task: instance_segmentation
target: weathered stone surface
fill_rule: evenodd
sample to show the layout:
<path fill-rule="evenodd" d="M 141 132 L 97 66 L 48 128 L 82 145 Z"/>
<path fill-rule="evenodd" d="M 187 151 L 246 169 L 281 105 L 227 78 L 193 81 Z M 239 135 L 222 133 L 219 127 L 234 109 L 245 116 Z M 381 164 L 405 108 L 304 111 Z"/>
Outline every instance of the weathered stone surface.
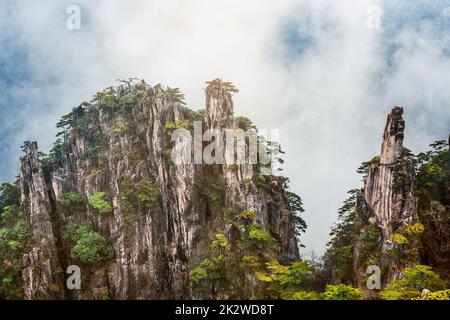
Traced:
<path fill-rule="evenodd" d="M 388 116 L 386 124 L 384 131 L 383 140 L 381 150 L 380 159 L 380 163 L 383 165 L 395 164 L 400 159 L 403 149 L 403 143 L 405 123 L 403 119 L 403 107 L 394 107 Z"/>
<path fill-rule="evenodd" d="M 27 148 L 26 155 L 21 158 L 21 169 L 20 173 L 21 189 L 21 206 L 25 216 L 25 220 L 29 223 L 33 231 L 33 245 L 34 247 L 30 253 L 24 255 L 23 260 L 23 278 L 25 285 L 25 298 L 30 299 L 35 298 L 60 299 L 64 298 L 64 288 L 61 284 L 63 279 L 60 258 L 58 254 L 57 241 L 55 234 L 55 227 L 58 223 L 54 214 L 49 195 L 49 190 L 47 186 L 42 168 L 38 158 L 37 144 L 33 143 Z M 34 272 L 38 269 L 39 273 Z"/>
<path fill-rule="evenodd" d="M 381 228 L 380 251 L 386 253 L 397 245 L 392 240 L 393 234 L 403 232 L 405 227 L 411 223 L 413 219 L 417 214 L 417 201 L 413 193 L 415 182 L 415 175 L 411 159 L 403 158 L 403 135 L 405 124 L 402 116 L 403 112 L 403 108 L 395 107 L 388 116 L 383 138 L 380 159 L 380 164 L 372 166 L 364 183 L 364 188 L 359 198 L 358 205 L 363 213 L 370 221 L 375 223 Z M 385 263 L 388 267 L 388 272 L 384 281 L 390 281 L 394 280 L 400 276 L 402 271 L 399 265 L 394 261 L 386 261 Z"/>
<path fill-rule="evenodd" d="M 209 214 L 206 203 L 199 186 L 205 173 L 203 166 L 194 164 L 174 165 L 169 162 L 172 141 L 164 125 L 184 120 L 182 105 L 158 86 L 152 88 L 143 83 L 131 86 L 120 86 L 115 93 L 119 102 L 138 90 L 143 96 L 131 105 L 120 104 L 116 110 L 99 109 L 88 125 L 89 130 L 99 132 L 106 142 L 105 149 L 93 156 L 88 156 L 89 137 L 81 135 L 72 130 L 67 137 L 67 146 L 62 167 L 45 176 L 37 156 L 37 146 L 33 144 L 22 161 L 21 177 L 22 193 L 22 209 L 39 240 L 32 252 L 24 256 L 23 275 L 27 299 L 44 298 L 93 299 L 108 297 L 115 299 L 142 299 L 191 298 L 189 291 L 189 264 L 191 259 L 202 252 L 201 239 L 212 230 L 215 223 Z M 232 170 L 224 166 L 216 173 L 226 186 L 224 193 L 226 205 L 242 209 L 255 209 L 258 216 L 257 220 L 281 241 L 280 253 L 293 257 L 298 257 L 298 249 L 291 216 L 281 186 L 274 186 L 270 195 L 250 181 L 254 174 L 253 165 L 241 165 L 238 170 Z M 77 263 L 70 257 L 70 249 L 61 244 L 61 234 L 63 226 L 70 222 L 90 221 L 95 231 L 107 237 L 114 250 L 114 257 L 101 265 L 82 266 L 82 291 L 65 291 L 64 271 L 67 266 Z M 209 85 L 206 94 L 205 128 L 233 128 L 233 105 L 231 91 L 224 89 L 220 82 L 213 82 L 214 86 Z M 87 198 L 98 192 L 104 192 L 111 197 L 114 208 L 112 214 L 106 215 L 97 214 L 88 204 L 82 211 L 69 213 L 59 210 L 58 202 L 62 195 L 68 192 L 78 192 Z M 148 208 L 133 208 L 123 199 L 127 188 L 141 185 L 150 180 L 159 191 L 156 201 Z M 118 119 L 128 124 L 126 130 L 116 130 Z M 44 269 L 37 267 L 40 260 L 46 265 Z M 57 293 L 52 291 L 51 286 L 62 289 Z"/>
<path fill-rule="evenodd" d="M 223 175 L 225 182 L 225 205 L 228 207 L 237 207 L 238 211 L 249 210 L 254 210 L 257 214 L 257 222 L 278 236 L 279 241 L 281 242 L 280 253 L 295 259 L 299 256 L 297 241 L 292 227 L 293 223 L 291 214 L 287 207 L 282 188 L 278 183 L 274 183 L 271 187 L 271 193 L 269 194 L 257 188 L 252 178 L 255 174 L 254 165 L 250 163 L 250 159 L 247 157 L 245 162 L 234 167 L 227 165 L 223 166 Z M 234 109 L 233 111 L 232 93 L 234 88 L 230 88 L 227 84 L 219 80 L 211 81 L 206 89 L 206 115 L 205 120 L 207 129 L 218 129 L 222 131 L 222 136 L 225 137 L 224 145 L 227 145 L 225 129 L 237 129 L 233 119 Z M 245 144 L 243 154 L 248 155 L 248 146 Z M 238 153 L 238 144 L 234 144 L 234 150 Z M 226 149 L 223 152 L 223 158 L 227 160 Z"/>

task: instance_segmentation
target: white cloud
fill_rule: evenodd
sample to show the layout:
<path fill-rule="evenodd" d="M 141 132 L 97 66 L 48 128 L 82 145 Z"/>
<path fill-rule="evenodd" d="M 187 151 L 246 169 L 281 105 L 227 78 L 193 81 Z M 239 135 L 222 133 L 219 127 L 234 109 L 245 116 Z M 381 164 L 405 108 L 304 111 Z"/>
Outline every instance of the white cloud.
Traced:
<path fill-rule="evenodd" d="M 304 239 L 309 249 L 322 251 L 338 209 L 348 189 L 360 186 L 360 179 L 354 172 L 359 164 L 378 152 L 386 115 L 394 104 L 406 106 L 408 145 L 419 150 L 450 127 L 448 90 L 450 63 L 443 51 L 445 39 L 436 39 L 433 28 L 405 29 L 394 35 L 386 35 L 383 30 L 375 31 L 366 28 L 367 8 L 374 4 L 383 7 L 384 1 L 365 1 L 297 0 L 271 1 L 249 0 L 208 1 L 204 0 L 154 1 L 110 1 L 96 2 L 84 0 L 79 2 L 83 19 L 81 31 L 66 30 L 66 8 L 70 2 L 50 1 L 44 6 L 34 1 L 25 1 L 15 5 L 14 17 L 21 30 L 19 41 L 28 47 L 31 53 L 30 59 L 34 74 L 58 77 L 56 83 L 41 87 L 37 82 L 29 98 L 30 104 L 21 110 L 24 116 L 30 113 L 34 103 L 45 104 L 44 112 L 33 116 L 28 125 L 18 133 L 17 141 L 34 137 L 48 147 L 53 140 L 55 121 L 63 114 L 99 90 L 112 84 L 116 78 L 138 77 L 145 78 L 147 82 L 179 87 L 185 92 L 188 104 L 195 108 L 202 106 L 204 82 L 217 77 L 232 81 L 242 92 L 235 97 L 237 113 L 250 116 L 260 128 L 281 128 L 281 141 L 286 152 L 286 175 L 291 178 L 293 190 L 302 195 L 307 211 L 305 216 L 309 227 Z M 298 37 L 302 54 L 294 55 L 280 32 L 285 25 L 295 26 L 293 30 L 308 37 Z M 399 48 L 392 61 L 394 68 L 387 67 L 384 52 L 386 44 L 393 41 Z"/>
<path fill-rule="evenodd" d="M 450 17 L 450 7 L 446 7 L 443 11 L 442 9 L 442 15 L 445 17 Z"/>

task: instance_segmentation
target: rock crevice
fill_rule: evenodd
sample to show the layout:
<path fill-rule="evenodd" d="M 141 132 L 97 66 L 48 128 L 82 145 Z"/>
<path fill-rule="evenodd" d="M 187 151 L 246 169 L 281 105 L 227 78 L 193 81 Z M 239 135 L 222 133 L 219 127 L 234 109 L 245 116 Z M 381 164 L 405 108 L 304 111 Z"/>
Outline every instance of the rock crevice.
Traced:
<path fill-rule="evenodd" d="M 252 181 L 256 174 L 256 165 L 244 164 L 232 169 L 225 166 L 216 166 L 212 172 L 197 164 L 174 165 L 170 159 L 170 152 L 174 146 L 171 140 L 169 125 L 176 126 L 189 120 L 175 90 L 159 86 L 151 87 L 143 82 L 137 84 L 120 86 L 98 94 L 94 103 L 80 106 L 72 127 L 67 129 L 57 165 L 45 168 L 39 159 L 36 143 L 30 145 L 21 161 L 21 207 L 34 234 L 33 250 L 23 257 L 23 278 L 26 299 L 98 299 L 106 297 L 116 299 L 175 299 L 190 298 L 189 275 L 192 259 L 202 254 L 205 247 L 203 239 L 218 227 L 203 191 L 205 178 L 216 178 L 225 184 L 221 194 L 225 200 L 224 206 L 236 207 L 240 210 L 251 209 L 257 211 L 257 221 L 280 240 L 280 254 L 298 259 L 298 250 L 294 227 L 281 186 L 276 191 L 280 198 L 278 202 L 269 202 L 269 195 Z M 93 230 L 105 237 L 113 250 L 112 258 L 100 263 L 80 265 L 82 272 L 82 290 L 67 291 L 65 285 L 65 268 L 70 264 L 81 264 L 72 257 L 68 244 L 62 240 L 65 226 L 71 223 L 81 223 L 87 221 L 91 223 Z M 206 128 L 234 128 L 232 93 L 238 91 L 229 84 L 216 80 L 209 83 L 206 93 L 206 110 L 203 123 Z M 99 214 L 88 202 L 88 198 L 100 192 L 105 193 L 113 209 L 109 214 Z M 60 200 L 67 193 L 78 193 L 84 200 L 83 207 L 68 211 L 61 208 Z"/>

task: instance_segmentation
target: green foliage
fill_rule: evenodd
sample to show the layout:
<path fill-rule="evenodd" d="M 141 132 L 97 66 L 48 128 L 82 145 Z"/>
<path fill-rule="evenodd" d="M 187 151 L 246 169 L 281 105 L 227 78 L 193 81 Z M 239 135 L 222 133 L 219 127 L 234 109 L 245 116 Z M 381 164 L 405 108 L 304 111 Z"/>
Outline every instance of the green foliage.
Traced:
<path fill-rule="evenodd" d="M 257 224 L 251 224 L 248 236 L 248 238 L 258 245 L 261 244 L 273 244 L 276 240 L 271 236 L 269 232 L 267 231 L 261 226 Z"/>
<path fill-rule="evenodd" d="M 395 259 L 401 264 L 406 265 L 416 260 L 421 250 L 426 254 L 426 261 L 449 279 L 450 275 L 446 267 L 450 259 L 448 246 L 442 246 L 442 243 L 450 243 L 450 196 L 448 183 L 449 179 L 450 155 L 447 142 L 442 140 L 431 145 L 431 150 L 416 156 L 409 150 L 404 148 L 402 156 L 411 159 L 417 174 L 416 179 L 411 179 L 409 174 L 401 172 L 400 180 L 406 192 L 413 192 L 418 199 L 419 216 L 417 222 L 409 226 L 402 232 L 398 232 L 392 236 L 392 241 L 396 244 L 395 248 L 389 251 L 389 259 Z M 338 280 L 349 284 L 354 282 L 354 248 L 358 249 L 358 261 L 365 261 L 377 264 L 383 258 L 380 254 L 379 250 L 380 228 L 370 223 L 365 215 L 361 214 L 361 208 L 357 206 L 356 197 L 358 190 L 351 190 L 351 196 L 344 203 L 339 212 L 339 222 L 332 230 L 332 238 L 328 245 L 328 249 L 325 258 L 325 271 L 330 282 L 332 273 Z M 386 290 L 385 295 L 391 294 L 393 298 L 413 296 L 418 293 L 409 287 L 400 287 L 397 292 Z M 358 173 L 366 177 L 371 168 L 379 165 L 379 158 L 375 157 L 369 161 L 363 163 L 358 169 Z"/>
<path fill-rule="evenodd" d="M 290 182 L 288 178 L 284 177 L 278 177 L 262 175 L 258 175 L 253 178 L 256 185 L 260 188 L 266 190 L 270 194 L 278 198 L 280 191 L 282 194 L 285 202 L 291 216 L 294 227 L 295 234 L 299 243 L 301 234 L 306 231 L 307 225 L 305 221 L 302 216 L 304 212 L 303 204 L 302 200 L 300 196 L 293 192 L 289 191 L 289 186 Z M 281 185 L 281 188 L 277 188 L 278 185 Z"/>
<path fill-rule="evenodd" d="M 227 93 L 237 93 L 240 91 L 230 82 L 225 82 L 220 79 L 214 79 L 214 80 L 206 82 L 208 86 L 206 90 L 208 94 L 211 92 L 218 90 L 222 90 L 226 92 Z"/>
<path fill-rule="evenodd" d="M 450 280 L 450 247 L 442 245 L 445 243 L 450 243 L 450 155 L 448 144 L 445 140 L 439 140 L 430 145 L 430 150 L 418 154 L 414 159 L 416 175 L 416 187 L 415 194 L 418 198 L 418 214 L 420 223 L 424 226 L 422 234 L 420 231 L 417 235 L 421 240 L 421 246 L 427 257 L 427 263 L 440 273 L 445 279 Z"/>
<path fill-rule="evenodd" d="M 306 262 L 301 261 L 293 262 L 290 266 L 285 266 L 281 265 L 278 261 L 274 260 L 267 264 L 268 269 L 271 271 L 271 276 L 283 286 L 289 288 L 295 288 L 302 285 L 302 284 L 306 285 L 304 282 L 310 279 L 312 275 L 312 271 Z"/>
<path fill-rule="evenodd" d="M 427 289 L 431 291 L 437 291 L 445 289 L 445 283 L 440 279 L 439 275 L 432 271 L 431 266 L 419 265 L 413 266 L 415 267 L 405 269 L 403 278 L 392 282 L 382 291 L 381 295 L 384 300 L 408 300 L 420 296 L 423 289 Z"/>
<path fill-rule="evenodd" d="M 109 294 L 108 291 L 103 291 L 98 294 L 98 299 L 101 300 L 109 300 L 111 299 Z"/>
<path fill-rule="evenodd" d="M 414 223 L 416 224 L 409 225 L 405 230 L 405 234 L 412 236 L 413 235 L 418 235 L 422 234 L 425 230 L 425 228 L 423 224 L 419 223 Z"/>
<path fill-rule="evenodd" d="M 9 225 L 13 224 L 16 219 L 18 216 L 20 211 L 18 206 L 14 204 L 12 205 L 6 206 L 2 208 L 2 212 L 3 211 L 0 216 L 0 222 L 2 222 L 2 224 L 9 224 Z"/>
<path fill-rule="evenodd" d="M 100 262 L 106 259 L 111 258 L 113 254 L 112 249 L 107 243 L 106 239 L 98 233 L 92 231 L 82 235 L 75 245 L 71 251 L 71 257 L 76 260 L 80 261 L 82 263 L 87 264 Z"/>
<path fill-rule="evenodd" d="M 99 213 L 103 215 L 107 215 L 113 212 L 113 207 L 110 202 L 107 198 L 106 194 L 103 192 L 99 192 L 97 193 L 96 193 L 90 197 L 89 198 L 89 204 Z"/>
<path fill-rule="evenodd" d="M 23 255 L 30 250 L 30 241 L 32 237 L 32 232 L 30 227 L 23 221 L 22 214 L 19 207 L 19 201 L 20 197 L 18 180 L 13 184 L 4 183 L 0 188 L 0 281 L 0 299 L 19 299 L 23 298 L 23 291 L 21 269 Z"/>
<path fill-rule="evenodd" d="M 63 130 L 63 132 L 58 133 L 58 136 L 62 135 L 66 135 L 68 130 L 72 128 L 80 134 L 84 133 L 87 129 L 92 113 L 91 105 L 85 102 L 77 107 L 73 108 L 69 114 L 63 116 L 59 122 L 57 123 L 56 127 Z"/>
<path fill-rule="evenodd" d="M 32 143 L 31 141 L 27 140 L 28 141 L 24 141 L 21 147 L 21 150 L 24 152 L 26 152 L 31 145 Z"/>
<path fill-rule="evenodd" d="M 185 98 L 184 94 L 182 94 L 180 89 L 178 88 L 174 88 L 166 87 L 165 89 L 161 90 L 161 92 L 155 95 L 155 98 L 166 98 L 179 103 L 183 105 L 185 104 L 184 100 Z"/>
<path fill-rule="evenodd" d="M 157 203 L 159 193 L 159 189 L 156 187 L 151 178 L 139 183 L 135 183 L 128 179 L 122 180 L 119 187 L 120 193 L 120 198 L 122 206 L 122 209 L 125 215 L 124 219 L 126 228 L 129 229 L 137 219 L 139 213 L 142 213 L 144 209 L 148 210 Z"/>
<path fill-rule="evenodd" d="M 212 243 L 212 248 L 215 249 L 220 248 L 224 248 L 228 247 L 229 243 L 228 239 L 224 234 L 220 233 L 219 233 L 215 235 L 215 239 Z"/>
<path fill-rule="evenodd" d="M 291 300 L 319 300 L 321 299 L 321 295 L 318 293 L 314 292 L 300 291 L 296 291 L 298 292 L 294 292 L 291 297 Z"/>
<path fill-rule="evenodd" d="M 251 271 L 258 270 L 261 266 L 260 257 L 255 255 L 244 255 L 242 258 L 241 264 L 240 265 L 241 269 Z"/>
<path fill-rule="evenodd" d="M 136 95 L 130 92 L 130 93 L 124 95 L 120 97 L 119 102 L 119 104 L 122 104 L 130 106 L 134 105 L 137 102 Z"/>
<path fill-rule="evenodd" d="M 370 224 L 368 228 L 362 232 L 362 234 L 360 238 L 361 244 L 364 250 L 368 252 L 373 252 L 378 248 L 381 232 L 381 228 L 376 224 Z"/>
<path fill-rule="evenodd" d="M 114 120 L 114 126 L 112 130 L 112 132 L 119 135 L 124 133 L 128 131 L 129 129 L 129 127 L 127 123 L 124 119 L 119 117 Z"/>
<path fill-rule="evenodd" d="M 88 222 L 84 222 L 79 224 L 73 223 L 69 223 L 64 229 L 64 239 L 74 244 L 74 245 L 71 251 L 71 257 L 78 262 L 85 264 L 90 264 L 103 262 L 113 257 L 113 249 L 107 242 L 106 238 L 92 230 L 92 225 Z"/>
<path fill-rule="evenodd" d="M 191 268 L 191 289 L 194 296 L 211 299 L 292 299 L 295 292 L 305 292 L 311 289 L 314 276 L 313 271 L 303 262 L 293 262 L 279 253 L 279 241 L 269 231 L 256 222 L 257 212 L 253 209 L 240 210 L 236 208 L 223 208 L 223 198 L 224 186 L 219 173 L 213 166 L 207 166 L 204 171 L 203 180 L 199 188 L 207 202 L 209 211 L 215 213 L 214 219 L 223 219 L 228 227 L 220 232 L 216 232 L 211 240 L 210 250 L 207 256 Z M 257 176 L 248 179 L 248 183 L 253 182 L 268 195 L 287 204 L 285 210 L 292 215 L 293 219 L 287 221 L 295 221 L 294 216 L 303 212 L 301 198 L 293 193 L 288 192 L 288 179 L 282 177 L 260 176 L 260 184 Z M 298 231 L 304 230 L 306 226 L 303 220 L 299 218 Z"/>
<path fill-rule="evenodd" d="M 98 157 L 101 153 L 105 145 L 105 139 L 103 134 L 98 130 L 94 130 L 89 134 L 88 143 L 85 147 L 85 156 L 87 159 L 98 158 Z"/>
<path fill-rule="evenodd" d="M 286 193 L 287 203 L 293 217 L 293 221 L 295 229 L 296 235 L 299 238 L 302 233 L 306 232 L 307 226 L 306 222 L 305 221 L 301 216 L 301 214 L 305 211 L 303 207 L 303 203 L 300 196 L 292 192 L 287 191 Z"/>
<path fill-rule="evenodd" d="M 122 208 L 125 214 L 133 214 L 139 212 L 139 207 L 138 205 L 139 203 L 137 199 L 136 192 L 135 188 L 136 188 L 135 184 L 129 179 L 123 179 L 125 180 L 121 181 L 119 186 L 121 203 L 122 204 Z"/>
<path fill-rule="evenodd" d="M 233 120 L 235 120 L 235 123 L 236 127 L 246 131 L 250 129 L 255 128 L 254 124 L 252 122 L 249 118 L 245 117 L 237 117 Z"/>
<path fill-rule="evenodd" d="M 165 124 L 165 126 L 166 132 L 170 134 L 172 132 L 176 129 L 188 129 L 192 127 L 192 123 L 190 120 L 184 119 L 186 120 L 178 120 L 174 122 L 169 122 Z"/>
<path fill-rule="evenodd" d="M 206 269 L 202 267 L 195 267 L 190 274 L 190 279 L 192 284 L 196 285 L 200 284 L 200 283 L 208 278 L 208 273 Z"/>
<path fill-rule="evenodd" d="M 137 197 L 139 202 L 143 204 L 145 206 L 144 207 L 148 208 L 155 204 L 158 198 L 159 192 L 159 190 L 155 185 L 151 179 L 146 180 L 146 181 L 139 185 Z"/>
<path fill-rule="evenodd" d="M 335 248 L 330 251 L 334 256 L 336 267 L 335 276 L 340 280 L 345 280 L 349 279 L 349 275 L 352 274 L 353 269 L 353 245 L 348 245 L 344 246 L 340 246 Z"/>
<path fill-rule="evenodd" d="M 199 267 L 195 268 L 191 274 L 191 280 L 194 285 L 199 285 L 202 280 L 206 280 L 210 282 L 220 281 L 224 279 L 226 271 L 225 268 L 225 264 L 227 259 L 225 255 L 221 254 L 203 260 Z"/>
<path fill-rule="evenodd" d="M 6 244 L 6 247 L 13 251 L 18 253 L 22 252 L 31 236 L 31 230 L 29 226 L 22 220 L 18 220 L 11 228 L 7 227 L 0 229 L 0 240 L 2 244 Z"/>
<path fill-rule="evenodd" d="M 278 260 L 273 260 L 265 263 L 265 270 L 254 273 L 256 277 L 261 282 L 266 284 L 265 290 L 267 291 L 268 297 L 276 299 L 298 299 L 300 296 L 300 292 L 306 293 L 305 289 L 311 288 L 313 277 L 313 271 L 306 262 L 300 261 L 293 262 L 288 265 L 282 265 Z M 316 294 L 312 292 L 308 292 L 310 297 Z"/>
<path fill-rule="evenodd" d="M 68 212 L 78 212 L 82 211 L 86 209 L 85 206 L 86 205 L 84 197 L 79 193 L 75 192 L 70 192 L 63 194 L 60 198 L 59 203 L 63 209 L 64 210 Z"/>
<path fill-rule="evenodd" d="M 223 203 L 223 197 L 224 187 L 223 183 L 221 179 L 217 177 L 207 177 L 202 183 L 201 190 L 203 195 L 206 199 L 209 207 L 213 210 L 217 210 L 222 207 Z"/>
<path fill-rule="evenodd" d="M 207 298 L 234 298 L 247 299 L 252 298 L 281 299 L 293 299 L 294 293 L 304 291 L 311 286 L 313 275 L 312 269 L 304 262 L 299 261 L 286 264 L 282 264 L 275 258 L 277 255 L 276 250 L 278 242 L 271 234 L 260 225 L 253 222 L 256 217 L 256 211 L 248 209 L 243 211 L 231 218 L 231 222 L 235 239 L 233 244 L 225 233 L 216 233 L 212 241 L 210 255 L 199 264 L 193 268 L 190 276 L 191 280 L 191 287 L 194 293 L 208 293 Z M 239 250 L 228 251 L 232 246 Z M 251 278 L 258 280 L 256 287 L 254 282 Z M 310 298 L 315 294 L 311 293 Z"/>
<path fill-rule="evenodd" d="M 394 234 L 393 233 L 392 239 L 396 244 L 401 245 L 407 244 L 409 242 L 407 238 L 403 235 L 398 233 Z"/>
<path fill-rule="evenodd" d="M 275 239 L 266 231 L 260 226 L 252 223 L 252 218 L 257 214 L 252 210 L 246 210 L 231 218 L 231 224 L 237 237 L 237 241 L 233 244 L 224 232 L 215 233 L 210 246 L 210 254 L 192 269 L 191 276 L 191 287 L 193 292 L 206 294 L 210 298 L 244 298 L 252 295 L 249 291 L 247 274 L 254 274 L 261 269 L 266 269 L 265 262 L 267 262 L 275 244 Z M 238 247 L 238 251 L 229 251 L 231 246 Z M 268 258 L 263 258 L 266 254 Z"/>
<path fill-rule="evenodd" d="M 114 110 L 118 108 L 119 103 L 115 90 L 111 88 L 102 92 L 98 92 L 94 98 L 94 102 L 96 102 L 99 108 L 105 110 Z"/>
<path fill-rule="evenodd" d="M 57 124 L 57 128 L 64 130 L 57 134 L 57 137 L 63 136 L 63 139 L 59 138 L 55 143 L 53 148 L 48 156 L 43 159 L 44 167 L 51 171 L 63 166 L 64 159 L 67 157 L 68 150 L 67 141 L 70 132 L 83 138 L 86 143 L 84 152 L 87 159 L 93 158 L 98 156 L 105 144 L 104 136 L 97 125 L 95 125 L 95 119 L 98 118 L 99 112 L 95 105 L 85 102 L 75 108 L 68 114 L 63 116 Z M 103 107 L 103 102 L 114 96 L 110 89 L 108 92 L 99 92 L 94 100 L 100 109 Z"/>
<path fill-rule="evenodd" d="M 427 300 L 450 300 L 450 289 L 446 289 L 448 290 L 443 290 L 429 293 L 427 297 Z"/>
<path fill-rule="evenodd" d="M 239 219 L 243 219 L 247 221 L 253 221 L 255 219 L 257 214 L 255 210 L 244 210 L 236 217 Z"/>
<path fill-rule="evenodd" d="M 41 162 L 45 172 L 50 172 L 58 168 L 63 166 L 64 156 L 67 151 L 68 146 L 67 145 L 67 144 L 60 139 L 57 139 L 55 143 L 53 144 L 53 148 L 51 149 L 49 154 L 42 157 Z"/>
<path fill-rule="evenodd" d="M 448 150 L 448 145 L 446 141 L 440 140 L 430 145 L 432 149 L 424 153 L 420 153 L 414 158 L 417 173 L 418 183 L 418 190 L 422 197 L 426 197 L 431 200 L 442 201 L 442 188 L 446 185 L 448 181 L 450 161 L 450 154 Z"/>
<path fill-rule="evenodd" d="M 358 289 L 347 285 L 341 284 L 337 284 L 339 285 L 327 285 L 325 291 L 323 295 L 324 295 L 325 300 L 361 300 L 361 291 Z"/>
<path fill-rule="evenodd" d="M 190 109 L 186 107 L 183 107 L 182 110 L 184 118 L 189 120 L 192 122 L 198 121 L 202 122 L 204 119 L 205 115 L 205 111 L 204 109 L 200 109 L 195 111 Z"/>
<path fill-rule="evenodd" d="M 63 231 L 63 239 L 66 241 L 76 242 L 80 239 L 82 235 L 88 233 L 88 232 L 93 231 L 92 225 L 89 221 L 85 221 L 80 223 L 71 222 L 64 226 Z"/>
<path fill-rule="evenodd" d="M 20 196 L 19 179 L 18 176 L 13 184 L 7 183 L 3 183 L 0 187 L 0 210 L 5 205 L 14 205 L 19 206 L 20 204 Z"/>
<path fill-rule="evenodd" d="M 430 145 L 432 149 L 424 153 L 420 153 L 416 156 L 415 160 L 418 171 L 419 185 L 431 188 L 430 195 L 437 195 L 436 189 L 441 185 L 446 183 L 448 168 L 448 164 L 450 156 L 448 150 L 448 145 L 446 141 L 440 140 Z"/>
<path fill-rule="evenodd" d="M 357 168 L 357 172 L 365 177 L 367 176 L 371 168 L 374 167 L 378 166 L 380 163 L 380 158 L 378 155 L 370 160 L 362 163 L 358 169 Z"/>
<path fill-rule="evenodd" d="M 353 248 L 360 235 L 360 221 L 359 223 L 356 207 L 356 197 L 358 190 L 349 190 L 349 198 L 345 200 L 342 206 L 338 211 L 339 222 L 332 228 L 330 235 L 332 237 L 329 243 L 327 244 L 328 248 L 324 258 L 325 268 L 327 273 L 328 281 L 337 281 L 350 282 L 353 277 Z M 332 279 L 332 272 L 337 279 Z"/>

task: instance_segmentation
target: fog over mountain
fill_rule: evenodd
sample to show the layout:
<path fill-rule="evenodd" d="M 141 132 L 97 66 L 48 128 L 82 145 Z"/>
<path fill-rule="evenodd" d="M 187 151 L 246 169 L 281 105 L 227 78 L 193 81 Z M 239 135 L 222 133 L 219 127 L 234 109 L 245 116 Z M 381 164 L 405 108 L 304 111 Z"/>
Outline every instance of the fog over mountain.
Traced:
<path fill-rule="evenodd" d="M 2 47 L 0 54 L 0 151 L 0 181 L 10 181 L 18 172 L 20 146 L 23 140 L 39 140 L 41 149 L 48 151 L 55 139 L 57 120 L 82 101 L 89 100 L 99 89 L 114 85 L 114 78 L 142 77 L 153 86 L 158 83 L 181 88 L 190 107 L 196 109 L 204 105 L 205 80 L 219 78 L 233 82 L 240 91 L 234 98 L 236 113 L 250 117 L 259 128 L 280 129 L 280 141 L 285 152 L 285 175 L 290 177 L 292 190 L 301 195 L 306 209 L 304 217 L 308 224 L 308 231 L 302 238 L 305 245 L 304 254 L 312 250 L 322 253 L 338 209 L 348 189 L 361 186 L 360 178 L 355 171 L 360 163 L 378 154 L 386 116 L 394 105 L 403 106 L 407 124 L 404 145 L 416 152 L 423 151 L 432 140 L 447 138 L 450 125 L 450 32 L 450 1 L 436 1 L 418 4 L 407 1 L 334 1 L 328 0 L 244 1 L 134 1 L 132 6 L 125 5 L 123 1 L 78 1 L 82 18 L 80 30 L 68 30 L 66 24 L 69 1 L 47 1 L 45 6 L 35 1 L 20 1 L 4 0 L 0 9 L 0 40 Z M 380 12 L 380 28 L 368 28 L 368 20 L 374 19 L 374 5 Z"/>

